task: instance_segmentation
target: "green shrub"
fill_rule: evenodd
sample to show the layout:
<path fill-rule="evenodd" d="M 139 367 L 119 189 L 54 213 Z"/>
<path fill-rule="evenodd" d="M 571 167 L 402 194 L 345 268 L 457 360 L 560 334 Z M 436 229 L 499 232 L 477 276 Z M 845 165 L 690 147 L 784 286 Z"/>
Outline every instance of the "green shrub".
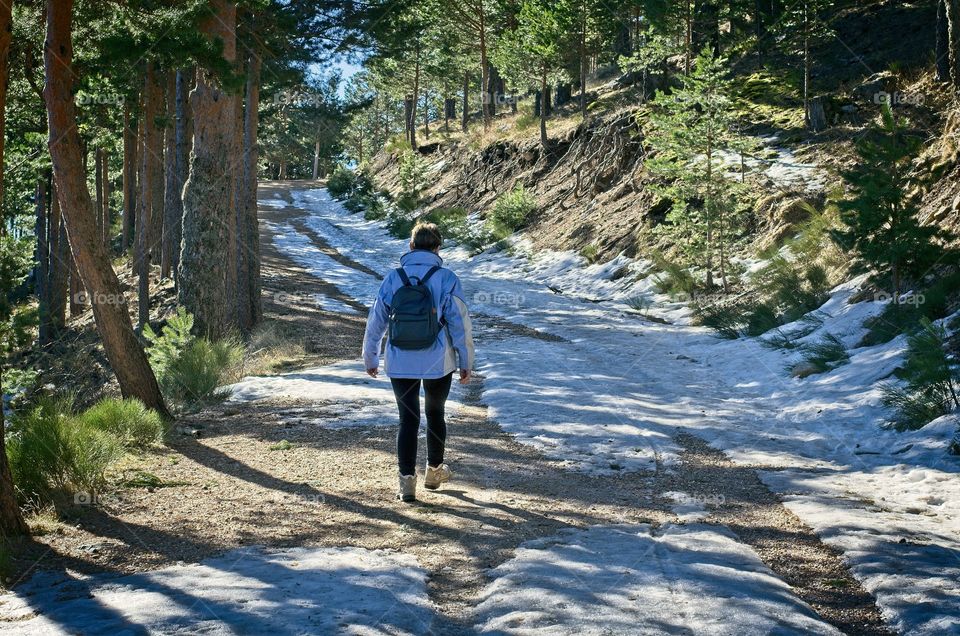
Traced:
<path fill-rule="evenodd" d="M 328 178 L 326 186 L 331 195 L 337 198 L 343 198 L 348 196 L 353 192 L 356 177 L 354 171 L 348 169 L 342 166 L 338 166 L 331 174 Z"/>
<path fill-rule="evenodd" d="M 398 156 L 398 178 L 402 192 L 398 198 L 398 205 L 402 199 L 411 209 L 415 209 L 419 202 L 420 194 L 427 185 L 428 164 L 419 153 L 405 148 Z"/>
<path fill-rule="evenodd" d="M 239 342 L 229 339 L 213 342 L 203 338 L 197 338 L 187 346 L 169 366 L 161 381 L 161 386 L 172 400 L 184 406 L 200 406 L 220 401 L 229 397 L 229 391 L 219 388 L 227 382 L 243 357 L 243 347 Z"/>
<path fill-rule="evenodd" d="M 829 289 L 829 280 L 824 268 L 815 263 L 803 266 L 779 256 L 774 258 L 753 276 L 753 281 L 759 291 L 767 298 L 771 307 L 779 317 L 779 324 L 793 321 L 821 306 L 827 300 Z"/>
<path fill-rule="evenodd" d="M 880 314 L 865 321 L 864 326 L 869 330 L 860 343 L 860 346 L 871 346 L 888 342 L 899 335 L 912 333 L 919 328 L 923 320 L 934 321 L 945 317 L 950 312 L 950 302 L 960 285 L 960 271 L 955 271 L 939 277 L 925 289 L 911 298 L 917 302 L 897 303 L 889 303 Z"/>
<path fill-rule="evenodd" d="M 105 485 L 105 470 L 124 453 L 120 443 L 111 433 L 98 429 L 88 421 L 73 414 L 73 399 L 44 397 L 32 408 L 15 414 L 11 420 L 7 451 L 14 480 L 23 501 L 37 503 L 47 503 L 59 501 L 73 493 L 81 491 L 96 493 Z"/>
<path fill-rule="evenodd" d="M 468 216 L 467 211 L 461 207 L 452 207 L 448 208 L 437 208 L 419 219 L 422 221 L 435 223 L 438 227 L 445 240 L 450 239 L 462 243 L 467 235 L 469 230 L 467 218 Z"/>
<path fill-rule="evenodd" d="M 775 308 L 771 303 L 758 303 L 748 309 L 745 316 L 745 323 L 744 332 L 749 336 L 759 336 L 781 325 L 782 321 Z"/>
<path fill-rule="evenodd" d="M 721 302 L 707 305 L 698 305 L 694 307 L 694 317 L 696 323 L 714 330 L 720 337 L 728 339 L 735 339 L 740 337 L 740 333 L 745 321 L 745 309 L 743 305 L 731 302 Z"/>
<path fill-rule="evenodd" d="M 599 252 L 598 247 L 594 244 L 588 244 L 581 247 L 580 254 L 589 264 L 593 264 L 597 262 L 599 257 Z"/>
<path fill-rule="evenodd" d="M 159 414 L 149 409 L 141 402 L 135 398 L 119 399 L 110 398 L 102 400 L 80 415 L 81 420 L 97 429 L 110 434 L 126 448 L 134 448 L 158 444 L 162 441 L 166 431 L 166 426 Z"/>
<path fill-rule="evenodd" d="M 843 343 L 835 336 L 828 333 L 815 343 L 802 345 L 801 350 L 804 361 L 793 367 L 792 372 L 796 377 L 805 377 L 809 375 L 827 372 L 833 370 L 849 361 L 849 355 Z"/>
<path fill-rule="evenodd" d="M 682 295 L 689 299 L 694 298 L 700 289 L 699 282 L 689 270 L 680 264 L 671 262 L 659 254 L 653 254 L 652 259 L 657 273 L 653 284 L 660 293 L 674 295 Z"/>
<path fill-rule="evenodd" d="M 214 342 L 190 335 L 194 318 L 182 307 L 178 307 L 176 316 L 170 319 L 159 336 L 147 325 L 144 329 L 144 336 L 150 343 L 147 353 L 164 395 L 174 402 L 184 407 L 203 405 L 224 399 L 230 394 L 218 388 L 226 382 L 243 357 L 243 345 L 235 339 L 229 338 Z"/>
<path fill-rule="evenodd" d="M 513 190 L 500 196 L 497 200 L 486 221 L 489 230 L 496 240 L 505 238 L 525 226 L 536 209 L 536 203 L 533 195 L 525 190 L 522 184 L 517 184 Z"/>
<path fill-rule="evenodd" d="M 957 395 L 957 370 L 948 355 L 946 345 L 947 334 L 945 328 L 933 324 L 928 318 L 922 318 L 918 329 L 909 336 L 905 363 L 897 372 L 898 377 L 905 382 L 904 387 L 889 383 L 882 387 L 884 405 L 895 409 L 896 415 L 892 425 L 898 430 L 910 430 L 920 428 L 929 422 L 947 413 L 960 404 Z"/>

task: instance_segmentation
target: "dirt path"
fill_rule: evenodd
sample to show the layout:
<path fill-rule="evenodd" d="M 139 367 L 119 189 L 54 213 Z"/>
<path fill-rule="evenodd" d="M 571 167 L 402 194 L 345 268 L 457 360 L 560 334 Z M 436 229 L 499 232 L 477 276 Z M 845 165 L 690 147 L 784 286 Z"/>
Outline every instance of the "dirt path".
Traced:
<path fill-rule="evenodd" d="M 190 562 L 243 545 L 385 547 L 414 555 L 430 573 L 429 592 L 445 620 L 437 632 L 464 633 L 477 595 L 486 583 L 488 570 L 508 560 L 523 541 L 552 535 L 562 528 L 601 524 L 648 523 L 655 526 L 686 521 L 673 493 L 724 493 L 723 501 L 709 501 L 697 519 L 729 527 L 826 620 L 848 633 L 883 633 L 882 621 L 873 600 L 848 573 L 837 554 L 826 547 L 762 485 L 753 469 L 737 466 L 694 436 L 678 437 L 685 450 L 680 468 L 599 477 L 571 471 L 528 446 L 516 442 L 487 417 L 481 376 L 466 391 L 464 406 L 450 422 L 448 460 L 456 472 L 454 484 L 409 506 L 396 503 L 393 427 L 331 429 L 316 423 L 317 405 L 287 400 L 239 406 L 228 404 L 182 419 L 181 426 L 199 435 L 175 434 L 165 450 L 130 460 L 124 474 L 128 485 L 104 497 L 100 506 L 74 507 L 75 518 L 38 538 L 19 561 L 15 583 L 37 567 L 89 572 L 105 571 L 133 572 L 181 561 Z M 304 345 L 303 367 L 357 357 L 365 316 L 324 311 L 308 299 L 320 292 L 359 309 L 363 308 L 332 285 L 316 279 L 277 251 L 265 230 L 262 245 L 266 320 Z M 478 348 L 489 338 L 557 338 L 499 319 L 483 316 L 476 321 Z M 292 208 L 260 208 L 264 220 L 302 225 L 303 211 Z M 356 265 L 310 232 L 311 240 L 346 266 Z M 290 201 L 287 185 L 265 184 L 261 197 L 277 194 Z M 323 411 L 333 417 L 357 405 L 333 402 Z"/>

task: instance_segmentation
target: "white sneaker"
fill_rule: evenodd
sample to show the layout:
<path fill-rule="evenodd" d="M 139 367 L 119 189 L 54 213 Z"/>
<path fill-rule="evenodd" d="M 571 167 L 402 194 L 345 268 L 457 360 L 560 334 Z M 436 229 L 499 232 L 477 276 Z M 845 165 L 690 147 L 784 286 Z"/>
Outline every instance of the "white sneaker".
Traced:
<path fill-rule="evenodd" d="M 447 464 L 443 463 L 436 467 L 427 466 L 424 482 L 425 489 L 436 490 L 440 485 L 449 481 L 453 474 Z"/>
<path fill-rule="evenodd" d="M 399 475 L 399 486 L 398 499 L 404 502 L 412 502 L 416 501 L 416 486 L 417 480 L 416 475 Z"/>

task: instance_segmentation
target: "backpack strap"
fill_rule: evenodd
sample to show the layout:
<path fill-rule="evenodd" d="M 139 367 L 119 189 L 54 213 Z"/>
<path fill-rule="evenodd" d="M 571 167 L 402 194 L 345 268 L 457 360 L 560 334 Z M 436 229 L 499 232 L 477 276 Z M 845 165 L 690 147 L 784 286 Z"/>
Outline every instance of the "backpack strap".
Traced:
<path fill-rule="evenodd" d="M 435 265 L 427 272 L 419 282 L 421 284 L 426 284 L 430 277 L 437 271 L 442 268 L 439 266 Z"/>
<path fill-rule="evenodd" d="M 404 286 L 411 286 L 411 282 L 408 276 L 402 267 L 395 269 L 398 274 Z"/>

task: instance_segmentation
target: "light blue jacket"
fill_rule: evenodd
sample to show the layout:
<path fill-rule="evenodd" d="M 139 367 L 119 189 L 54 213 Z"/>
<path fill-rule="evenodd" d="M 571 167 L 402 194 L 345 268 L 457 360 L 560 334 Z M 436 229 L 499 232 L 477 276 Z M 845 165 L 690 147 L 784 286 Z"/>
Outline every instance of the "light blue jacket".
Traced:
<path fill-rule="evenodd" d="M 432 347 L 422 350 L 405 350 L 394 347 L 387 341 L 385 349 L 385 372 L 388 377 L 433 379 L 442 377 L 458 369 L 472 369 L 474 356 L 471 323 L 460 280 L 450 269 L 442 268 L 431 276 L 427 283 L 437 307 L 438 315 L 445 323 Z M 379 368 L 380 346 L 388 327 L 391 299 L 403 283 L 395 270 L 391 270 L 382 283 L 368 317 L 363 346 L 364 368 Z M 414 250 L 403 255 L 399 261 L 409 278 L 422 278 L 432 266 L 442 266 L 443 259 L 432 251 Z"/>

